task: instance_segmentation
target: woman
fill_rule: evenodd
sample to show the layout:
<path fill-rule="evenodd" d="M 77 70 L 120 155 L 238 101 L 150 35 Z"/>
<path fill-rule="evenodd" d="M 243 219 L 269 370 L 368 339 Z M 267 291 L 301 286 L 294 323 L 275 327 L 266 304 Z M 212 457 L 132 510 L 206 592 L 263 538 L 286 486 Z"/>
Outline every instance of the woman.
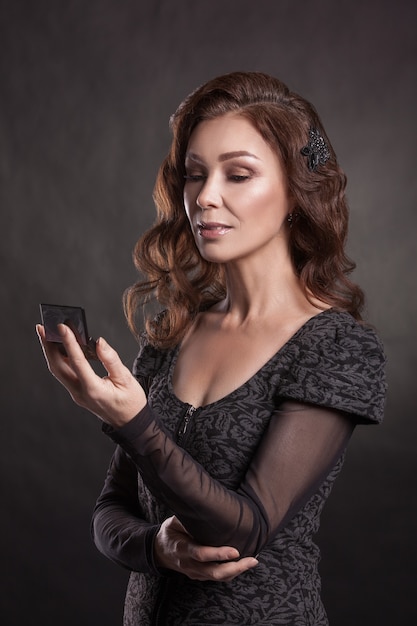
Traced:
<path fill-rule="evenodd" d="M 102 338 L 96 350 L 109 375 L 103 380 L 94 374 L 69 328 L 59 327 L 68 358 L 45 341 L 43 327 L 37 327 L 51 371 L 65 385 L 77 403 L 102 418 L 104 431 L 118 444 L 94 512 L 93 531 L 96 547 L 110 559 L 131 571 L 125 606 L 125 625 L 202 625 L 206 624 L 323 625 L 328 623 L 320 597 L 319 552 L 313 541 L 322 508 L 342 465 L 345 448 L 356 424 L 381 422 L 385 393 L 383 349 L 374 332 L 361 321 L 362 291 L 347 278 L 354 265 L 344 252 L 348 218 L 344 175 L 314 108 L 279 81 L 262 73 L 234 73 L 213 79 L 186 98 L 172 118 L 173 145 L 159 172 L 154 194 L 158 220 L 136 245 L 135 262 L 145 278 L 126 293 L 125 308 L 132 330 L 139 305 L 156 297 L 162 312 L 146 322 L 133 377 Z"/>

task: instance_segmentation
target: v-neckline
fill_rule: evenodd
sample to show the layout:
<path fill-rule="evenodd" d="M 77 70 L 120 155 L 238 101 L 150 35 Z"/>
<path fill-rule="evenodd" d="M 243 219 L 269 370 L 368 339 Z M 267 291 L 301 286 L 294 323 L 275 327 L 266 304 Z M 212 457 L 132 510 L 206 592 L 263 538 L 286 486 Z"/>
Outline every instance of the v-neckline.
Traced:
<path fill-rule="evenodd" d="M 333 314 L 338 311 L 330 307 L 307 319 L 259 369 L 243 383 L 223 396 L 209 403 L 196 407 L 187 402 L 180 399 L 176 394 L 173 387 L 173 378 L 174 372 L 181 346 L 179 343 L 172 351 L 171 361 L 169 365 L 167 380 L 167 387 L 170 394 L 182 407 L 193 407 L 194 409 L 203 410 L 229 400 L 236 394 L 248 385 L 266 369 L 276 359 L 282 355 L 282 354 L 313 322 L 330 312 Z"/>

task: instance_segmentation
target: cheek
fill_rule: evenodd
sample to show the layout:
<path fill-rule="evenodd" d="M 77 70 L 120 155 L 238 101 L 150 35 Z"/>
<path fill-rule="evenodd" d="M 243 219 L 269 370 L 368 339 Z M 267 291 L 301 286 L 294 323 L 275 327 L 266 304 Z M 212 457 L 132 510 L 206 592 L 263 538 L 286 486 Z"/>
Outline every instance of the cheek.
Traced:
<path fill-rule="evenodd" d="M 260 185 L 251 189 L 244 194 L 240 196 L 240 201 L 239 205 L 243 215 L 244 214 L 252 218 L 254 214 L 260 219 L 268 217 L 272 214 L 277 216 L 281 213 L 280 209 L 283 205 L 284 198 L 280 190 L 273 188 L 268 185 Z"/>
<path fill-rule="evenodd" d="M 193 204 L 191 200 L 190 193 L 185 190 L 184 189 L 183 198 L 183 203 L 184 209 L 188 219 L 190 220 L 191 214 L 191 208 Z"/>

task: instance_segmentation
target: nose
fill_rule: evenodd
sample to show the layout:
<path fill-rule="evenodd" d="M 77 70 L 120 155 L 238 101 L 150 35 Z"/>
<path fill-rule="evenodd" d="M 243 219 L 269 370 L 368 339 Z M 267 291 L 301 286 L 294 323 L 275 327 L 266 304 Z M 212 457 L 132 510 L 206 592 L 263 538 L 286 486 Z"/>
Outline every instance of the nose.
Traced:
<path fill-rule="evenodd" d="M 207 178 L 204 183 L 199 192 L 196 201 L 197 205 L 203 210 L 211 208 L 215 208 L 220 207 L 222 202 L 219 188 L 215 181 L 211 178 Z"/>

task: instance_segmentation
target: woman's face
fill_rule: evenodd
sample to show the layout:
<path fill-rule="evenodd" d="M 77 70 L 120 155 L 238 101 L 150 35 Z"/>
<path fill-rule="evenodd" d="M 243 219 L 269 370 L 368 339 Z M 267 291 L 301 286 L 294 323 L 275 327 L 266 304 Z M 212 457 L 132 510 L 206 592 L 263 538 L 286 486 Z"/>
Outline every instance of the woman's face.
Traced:
<path fill-rule="evenodd" d="M 225 263 L 273 249 L 276 253 L 278 244 L 288 250 L 288 231 L 287 216 L 292 210 L 293 204 L 289 199 L 286 176 L 279 158 L 249 121 L 234 113 L 199 123 L 191 135 L 186 154 L 186 177 L 184 189 L 184 206 L 198 248 L 204 259 L 214 262 Z"/>

